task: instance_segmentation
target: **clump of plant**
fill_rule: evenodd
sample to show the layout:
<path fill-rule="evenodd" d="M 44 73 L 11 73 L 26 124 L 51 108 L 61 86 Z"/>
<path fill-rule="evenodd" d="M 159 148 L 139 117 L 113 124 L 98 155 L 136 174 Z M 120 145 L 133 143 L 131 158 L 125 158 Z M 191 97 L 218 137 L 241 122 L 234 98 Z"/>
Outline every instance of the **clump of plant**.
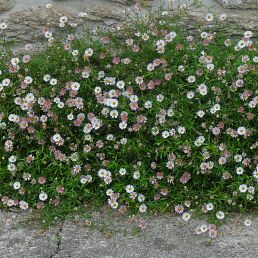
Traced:
<path fill-rule="evenodd" d="M 136 16 L 133 23 L 121 23 L 110 32 L 95 32 L 94 39 L 89 34 L 81 40 L 70 34 L 64 40 L 56 37 L 50 28 L 43 32 L 49 43 L 44 51 L 30 56 L 30 45 L 26 46 L 27 54 L 13 53 L 6 48 L 2 53 L 0 68 L 0 182 L 1 206 L 8 208 L 14 206 L 26 211 L 30 206 L 37 209 L 70 211 L 87 203 L 106 203 L 112 208 L 122 212 L 129 211 L 143 229 L 146 225 L 143 215 L 150 210 L 174 212 L 181 215 L 183 220 L 188 221 L 193 213 L 209 214 L 210 226 L 202 225 L 196 233 L 209 232 L 210 238 L 215 238 L 217 234 L 215 223 L 223 219 L 228 212 L 257 209 L 258 158 L 257 153 L 257 106 L 258 102 L 257 73 L 257 45 L 251 31 L 245 31 L 241 38 L 233 39 L 219 31 L 215 32 L 207 29 L 212 23 L 225 24 L 226 15 L 222 15 L 215 21 L 213 14 L 208 14 L 197 31 L 185 31 L 167 11 L 159 11 L 158 15 L 152 13 Z M 61 17 L 62 27 L 66 25 L 68 17 Z M 1 24 L 3 35 L 5 26 Z"/>

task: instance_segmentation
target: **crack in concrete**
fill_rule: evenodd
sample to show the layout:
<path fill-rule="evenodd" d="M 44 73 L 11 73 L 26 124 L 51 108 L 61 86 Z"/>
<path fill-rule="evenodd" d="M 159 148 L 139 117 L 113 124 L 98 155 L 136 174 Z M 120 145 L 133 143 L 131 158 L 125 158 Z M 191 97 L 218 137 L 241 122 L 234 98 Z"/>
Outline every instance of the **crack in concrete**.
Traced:
<path fill-rule="evenodd" d="M 57 234 L 56 233 L 57 239 L 57 245 L 55 253 L 48 258 L 53 258 L 57 256 L 60 250 L 61 245 L 62 241 L 62 234 L 61 236 L 63 228 L 65 221 L 66 220 L 62 221 L 61 225 Z"/>

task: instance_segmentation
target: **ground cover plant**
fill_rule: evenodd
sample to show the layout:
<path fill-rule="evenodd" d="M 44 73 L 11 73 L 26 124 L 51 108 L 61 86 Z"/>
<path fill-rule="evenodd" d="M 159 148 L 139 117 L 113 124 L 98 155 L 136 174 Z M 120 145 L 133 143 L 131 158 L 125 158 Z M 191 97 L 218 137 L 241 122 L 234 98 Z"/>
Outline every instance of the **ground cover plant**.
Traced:
<path fill-rule="evenodd" d="M 185 31 L 176 22 L 178 17 L 160 9 L 158 13 L 138 14 L 132 23 L 119 24 L 112 32 L 96 31 L 94 38 L 87 34 L 82 40 L 69 33 L 65 38 L 59 37 L 54 28 L 46 28 L 43 33 L 47 41 L 47 47 L 39 53 L 30 55 L 30 45 L 26 45 L 26 54 L 10 51 L 5 40 L 5 23 L 0 24 L 3 41 L 0 72 L 0 190 L 2 208 L 18 207 L 23 210 L 30 208 L 51 211 L 56 215 L 61 211 L 69 212 L 88 203 L 106 204 L 121 213 L 128 211 L 136 220 L 141 228 L 147 226 L 143 216 L 149 211 L 172 211 L 188 221 L 193 214 L 208 214 L 210 224 L 197 228 L 196 233 L 208 233 L 211 238 L 215 238 L 217 234 L 216 226 L 229 212 L 257 210 L 257 190 L 258 175 L 257 108 L 258 100 L 257 67 L 258 61 L 257 44 L 251 31 L 245 31 L 242 36 L 234 37 L 212 30 L 212 23 L 224 27 L 227 19 L 225 13 L 217 17 L 210 13 L 206 15 L 195 31 Z M 69 29 L 69 17 L 60 17 L 60 27 Z M 246 226 L 252 223 L 247 219 Z"/>

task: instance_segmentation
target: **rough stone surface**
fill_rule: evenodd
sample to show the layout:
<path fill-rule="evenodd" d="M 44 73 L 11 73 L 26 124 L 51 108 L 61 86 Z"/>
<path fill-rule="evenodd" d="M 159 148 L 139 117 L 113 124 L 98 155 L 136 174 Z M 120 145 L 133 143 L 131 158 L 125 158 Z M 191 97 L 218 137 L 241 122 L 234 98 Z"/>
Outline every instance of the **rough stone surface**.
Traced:
<path fill-rule="evenodd" d="M 133 8 L 136 1 L 118 0 L 36 0 L 24 0 L 22 1 L 17 1 L 14 7 L 7 11 L 0 13 L 0 22 L 5 21 L 8 26 L 6 33 L 8 40 L 15 40 L 15 45 L 23 46 L 27 43 L 39 42 L 43 40 L 42 31 L 45 26 L 53 27 L 57 28 L 59 24 L 59 18 L 64 15 L 68 16 L 69 22 L 77 24 L 77 32 L 80 33 L 83 27 L 87 27 L 91 29 L 98 27 L 105 28 L 124 21 L 125 15 L 123 12 L 125 8 Z M 190 16 L 182 20 L 184 28 L 192 29 L 193 20 L 200 20 L 204 18 L 206 13 L 212 11 L 215 15 L 219 15 L 223 13 L 227 13 L 230 26 L 228 24 L 223 28 L 230 33 L 237 34 L 241 33 L 245 30 L 251 30 L 258 31 L 258 13 L 256 9 L 248 9 L 244 10 L 238 9 L 226 9 L 219 2 L 219 0 L 203 0 L 201 5 L 196 4 L 192 6 L 193 0 L 165 0 L 150 0 L 149 3 L 155 8 L 159 7 L 161 3 L 171 11 L 170 14 L 181 5 L 186 4 Z M 251 6 L 256 0 L 242 0 L 243 4 L 239 5 L 239 9 L 244 4 Z M 78 17 L 79 12 L 85 12 L 89 15 L 83 19 Z M 45 7 L 47 3 L 51 3 L 53 6 L 50 10 Z M 0 0 L 0 7 L 2 2 L 7 2 L 11 3 L 12 1 L 6 1 Z M 237 1 L 230 1 L 233 3 Z M 60 29 L 64 31 L 65 29 Z"/>
<path fill-rule="evenodd" d="M 149 258 L 174 258 L 178 257 L 205 258 L 217 258 L 221 257 L 226 258 L 256 258 L 258 250 L 258 217 L 254 214 L 251 216 L 252 226 L 248 227 L 244 226 L 243 222 L 246 217 L 237 215 L 220 229 L 222 233 L 216 240 L 211 242 L 206 235 L 194 236 L 194 229 L 205 222 L 199 220 L 193 219 L 186 223 L 171 215 L 162 215 L 152 216 L 148 218 L 148 227 L 144 231 L 136 233 L 134 224 L 129 220 L 127 216 L 119 216 L 111 211 L 105 209 L 98 212 L 89 212 L 83 216 L 67 219 L 62 223 L 58 223 L 49 230 L 45 231 L 39 228 L 41 222 L 36 214 L 24 213 L 0 212 L 0 258 L 44 258 L 48 257 L 57 258 L 66 258 L 70 257 L 79 258 Z M 88 224 L 87 221 L 91 221 L 91 225 Z"/>
<path fill-rule="evenodd" d="M 218 2 L 224 6 L 225 8 L 246 9 L 258 9 L 258 1 L 256 0 L 217 0 L 217 2 Z"/>
<path fill-rule="evenodd" d="M 14 6 L 15 0 L 0 0 L 0 11 L 5 11 L 10 9 Z"/>

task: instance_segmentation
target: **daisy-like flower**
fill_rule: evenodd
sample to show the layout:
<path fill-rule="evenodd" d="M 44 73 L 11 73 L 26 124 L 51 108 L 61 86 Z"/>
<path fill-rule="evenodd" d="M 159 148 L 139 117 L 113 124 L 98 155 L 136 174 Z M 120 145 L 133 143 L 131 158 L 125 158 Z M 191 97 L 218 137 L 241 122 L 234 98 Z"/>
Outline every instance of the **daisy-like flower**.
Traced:
<path fill-rule="evenodd" d="M 209 203 L 206 205 L 206 209 L 209 211 L 213 210 L 214 206 L 212 203 Z"/>
<path fill-rule="evenodd" d="M 184 214 L 183 212 L 182 218 L 184 221 L 188 221 L 191 217 L 190 213 L 189 212 L 185 212 Z"/>
<path fill-rule="evenodd" d="M 11 82 L 10 79 L 7 78 L 2 81 L 2 85 L 5 87 L 9 86 Z"/>
<path fill-rule="evenodd" d="M 3 23 L 0 23 L 0 28 L 1 30 L 5 30 L 7 28 L 7 24 L 5 22 L 1 22 Z"/>
<path fill-rule="evenodd" d="M 46 74 L 43 76 L 43 80 L 46 82 L 50 81 L 51 77 L 51 75 L 50 74 Z"/>
<path fill-rule="evenodd" d="M 246 192 L 248 188 L 246 184 L 242 184 L 239 186 L 239 190 L 241 193 L 245 193 Z"/>
<path fill-rule="evenodd" d="M 15 190 L 20 189 L 21 185 L 21 183 L 17 181 L 18 182 L 14 182 L 13 185 L 13 187 Z"/>
<path fill-rule="evenodd" d="M 55 134 L 52 138 L 54 142 L 59 142 L 62 138 L 60 134 Z"/>
<path fill-rule="evenodd" d="M 222 14 L 219 16 L 219 20 L 222 21 L 226 20 L 227 18 L 227 14 Z"/>
<path fill-rule="evenodd" d="M 237 129 L 237 133 L 240 135 L 245 135 L 246 133 L 246 128 L 244 127 L 240 127 Z"/>
<path fill-rule="evenodd" d="M 88 57 L 92 56 L 94 52 L 92 48 L 87 48 L 89 49 L 86 49 L 84 54 L 87 58 Z"/>
<path fill-rule="evenodd" d="M 80 88 L 80 84 L 77 82 L 73 82 L 71 86 L 71 89 L 75 91 L 78 91 Z"/>
<path fill-rule="evenodd" d="M 59 22 L 62 23 L 66 23 L 68 21 L 68 17 L 67 16 L 63 16 L 59 18 Z"/>
<path fill-rule="evenodd" d="M 242 155 L 238 154 L 237 153 L 234 157 L 234 160 L 237 162 L 241 162 L 242 160 Z"/>
<path fill-rule="evenodd" d="M 138 197 L 138 201 L 140 202 L 144 202 L 145 200 L 145 196 L 143 194 L 139 194 Z"/>
<path fill-rule="evenodd" d="M 244 34 L 245 37 L 249 38 L 253 36 L 253 35 L 252 31 L 245 31 Z"/>
<path fill-rule="evenodd" d="M 192 99 L 193 98 L 195 94 L 194 91 L 189 91 L 187 94 L 187 98 L 190 99 Z"/>
<path fill-rule="evenodd" d="M 216 213 L 216 217 L 221 220 L 223 220 L 225 217 L 225 213 L 223 211 L 219 211 Z"/>
<path fill-rule="evenodd" d="M 49 81 L 50 85 L 52 85 L 53 86 L 57 84 L 57 79 L 54 78 L 50 79 L 50 83 Z"/>
<path fill-rule="evenodd" d="M 211 13 L 207 13 L 205 17 L 205 20 L 209 22 L 212 21 L 213 21 L 214 17 L 215 16 Z"/>
<path fill-rule="evenodd" d="M 245 170 L 241 167 L 237 167 L 236 169 L 236 173 L 239 175 L 242 175 L 244 171 Z"/>
<path fill-rule="evenodd" d="M 127 185 L 126 188 L 126 192 L 130 194 L 130 193 L 134 192 L 134 186 L 132 185 Z"/>
<path fill-rule="evenodd" d="M 27 202 L 23 201 L 20 201 L 19 203 L 19 207 L 23 210 L 29 209 L 28 208 L 29 206 Z"/>
<path fill-rule="evenodd" d="M 195 76 L 192 75 L 188 77 L 187 80 L 189 83 L 194 83 L 196 80 Z"/>
<path fill-rule="evenodd" d="M 204 224 L 200 226 L 200 229 L 202 233 L 204 233 L 208 231 L 208 228 L 206 224 Z"/>
<path fill-rule="evenodd" d="M 250 227 L 252 223 L 250 219 L 246 219 L 244 222 L 244 225 L 248 227 Z"/>
<path fill-rule="evenodd" d="M 126 174 L 126 169 L 124 168 L 120 168 L 119 170 L 119 174 L 123 176 L 124 175 Z"/>
<path fill-rule="evenodd" d="M 179 126 L 177 130 L 179 134 L 184 134 L 186 131 L 185 127 Z"/>
<path fill-rule="evenodd" d="M 39 200 L 43 201 L 47 200 L 48 196 L 47 193 L 43 192 L 42 191 L 39 195 Z"/>
<path fill-rule="evenodd" d="M 141 204 L 139 207 L 139 211 L 142 213 L 146 212 L 147 208 L 148 207 L 144 204 Z"/>
<path fill-rule="evenodd" d="M 216 229 L 214 230 L 209 230 L 209 234 L 210 238 L 216 238 L 217 236 L 217 230 Z"/>
<path fill-rule="evenodd" d="M 17 161 L 17 157 L 13 155 L 9 157 L 8 160 L 10 163 L 15 163 Z"/>
<path fill-rule="evenodd" d="M 164 138 L 164 139 L 169 137 L 170 135 L 169 131 L 163 131 L 162 134 L 162 138 Z"/>

